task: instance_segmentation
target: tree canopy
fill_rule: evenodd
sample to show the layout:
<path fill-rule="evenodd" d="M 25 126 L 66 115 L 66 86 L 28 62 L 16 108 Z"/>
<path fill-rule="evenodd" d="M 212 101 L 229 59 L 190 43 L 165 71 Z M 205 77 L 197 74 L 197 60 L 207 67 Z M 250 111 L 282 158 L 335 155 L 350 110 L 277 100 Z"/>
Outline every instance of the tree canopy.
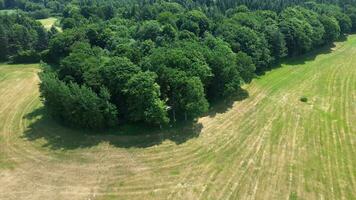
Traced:
<path fill-rule="evenodd" d="M 212 102 L 241 95 L 241 86 L 271 68 L 283 58 L 297 56 L 331 43 L 356 29 L 356 4 L 352 1 L 339 1 L 267 0 L 244 1 L 240 0 L 175 0 L 171 1 L 123 0 L 98 0 L 88 1 L 54 0 L 46 1 L 0 0 L 0 9 L 22 9 L 12 14 L 0 14 L 0 60 L 16 62 L 37 62 L 42 59 L 51 69 L 41 72 L 41 94 L 46 107 L 54 116 L 68 125 L 89 128 L 101 128 L 129 122 L 152 124 L 158 126 L 179 120 L 186 120 L 198 117 L 208 110 Z M 34 19 L 50 16 L 59 16 L 63 32 L 59 32 L 54 29 L 47 31 Z"/>

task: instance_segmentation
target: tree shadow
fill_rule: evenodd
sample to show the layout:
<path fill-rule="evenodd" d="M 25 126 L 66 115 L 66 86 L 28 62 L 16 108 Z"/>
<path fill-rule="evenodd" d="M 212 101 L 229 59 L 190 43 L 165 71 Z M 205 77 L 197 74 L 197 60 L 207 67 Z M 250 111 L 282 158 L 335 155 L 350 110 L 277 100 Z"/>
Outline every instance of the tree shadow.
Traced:
<path fill-rule="evenodd" d="M 313 50 L 305 54 L 297 55 L 299 56 L 287 57 L 282 59 L 277 63 L 276 63 L 266 70 L 261 72 L 256 72 L 257 74 L 257 79 L 264 75 L 268 72 L 281 67 L 284 65 L 295 66 L 306 64 L 307 62 L 311 62 L 315 60 L 317 56 L 329 54 L 333 52 L 335 47 L 335 43 L 331 43 L 320 47 Z M 340 36 L 340 38 L 335 42 L 342 42 L 347 40 L 347 35 L 343 35 L 345 36 Z"/>
<path fill-rule="evenodd" d="M 282 60 L 276 65 L 273 67 L 271 68 L 273 69 L 281 67 L 283 65 L 301 65 L 307 63 L 305 62 L 310 62 L 315 60 L 317 56 L 330 54 L 331 53 L 333 52 L 333 48 L 335 48 L 336 47 L 334 43 L 330 43 L 332 44 L 325 45 L 321 47 L 311 51 L 305 54 L 300 55 L 292 57 L 288 57 Z M 342 38 L 341 38 L 338 40 L 347 40 Z"/>
<path fill-rule="evenodd" d="M 211 102 L 210 103 L 211 106 L 209 110 L 205 115 L 206 116 L 214 117 L 217 114 L 225 113 L 226 112 L 231 108 L 232 108 L 234 103 L 238 101 L 241 101 L 248 98 L 249 96 L 249 95 L 248 91 L 242 88 L 241 88 L 237 95 L 229 98 L 224 99 Z"/>
<path fill-rule="evenodd" d="M 108 130 L 91 131 L 78 129 L 68 128 L 60 124 L 49 116 L 43 106 L 26 115 L 24 118 L 31 122 L 22 137 L 30 141 L 43 140 L 46 142 L 41 146 L 55 150 L 72 150 L 80 148 L 89 148 L 97 145 L 101 143 L 107 143 L 116 147 L 127 148 L 146 148 L 158 145 L 167 140 L 171 141 L 178 145 L 186 142 L 187 141 L 200 135 L 203 125 L 194 121 L 178 123 L 174 125 L 165 127 L 161 129 L 140 124 L 133 124 L 125 125 L 121 127 Z"/>

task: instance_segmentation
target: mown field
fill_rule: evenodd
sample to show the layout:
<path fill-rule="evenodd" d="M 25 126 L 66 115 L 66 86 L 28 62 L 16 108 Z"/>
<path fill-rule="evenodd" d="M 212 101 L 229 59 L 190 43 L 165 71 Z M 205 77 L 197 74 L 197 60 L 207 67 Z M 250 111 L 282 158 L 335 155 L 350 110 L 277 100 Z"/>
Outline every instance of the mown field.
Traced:
<path fill-rule="evenodd" d="M 53 17 L 49 17 L 49 18 L 37 20 L 38 21 L 41 23 L 46 30 L 50 30 L 52 27 L 53 25 L 58 31 L 62 31 L 60 27 L 59 28 L 57 23 L 59 22 L 58 18 Z"/>
<path fill-rule="evenodd" d="M 161 132 L 149 133 L 145 128 L 125 128 L 105 134 L 99 132 L 85 134 L 79 130 L 70 130 L 61 126 L 46 116 L 39 98 L 37 73 L 40 68 L 36 65 L 0 65 L 0 199 L 177 199 L 309 199 L 356 199 L 356 36 L 350 36 L 347 40 L 336 44 L 334 48 L 288 62 L 280 68 L 270 71 L 245 87 L 250 96 L 243 100 L 235 102 L 231 107 L 217 106 L 207 116 L 200 118 L 196 124 Z M 306 96 L 309 102 L 305 103 L 300 101 L 300 96 Z M 128 132 L 136 134 L 130 136 Z"/>

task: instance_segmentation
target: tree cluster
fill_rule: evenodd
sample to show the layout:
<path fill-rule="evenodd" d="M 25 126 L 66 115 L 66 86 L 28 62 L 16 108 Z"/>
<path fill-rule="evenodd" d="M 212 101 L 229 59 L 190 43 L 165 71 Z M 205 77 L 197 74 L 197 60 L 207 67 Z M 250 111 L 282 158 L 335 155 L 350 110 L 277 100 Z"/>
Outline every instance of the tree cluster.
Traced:
<path fill-rule="evenodd" d="M 45 105 L 52 114 L 68 125 L 89 128 L 101 128 L 129 122 L 140 122 L 155 125 L 161 125 L 179 120 L 194 119 L 208 110 L 211 103 L 218 100 L 236 97 L 242 94 L 241 84 L 250 82 L 253 78 L 269 69 L 285 57 L 297 56 L 332 42 L 355 29 L 356 19 L 356 8 L 351 5 L 342 8 L 336 4 L 322 4 L 314 2 L 287 1 L 289 5 L 266 9 L 261 1 L 260 7 L 248 5 L 249 7 L 228 1 L 182 1 L 133 1 L 129 4 L 94 1 L 67 4 L 63 10 L 61 22 L 64 31 L 51 37 L 47 49 L 41 54 L 43 60 L 53 67 L 41 73 L 41 92 Z M 233 5 L 225 9 L 223 5 Z"/>
<path fill-rule="evenodd" d="M 5 61 L 9 60 L 13 62 L 22 63 L 31 63 L 40 61 L 40 54 L 43 50 L 47 49 L 48 44 L 49 34 L 43 27 L 40 23 L 22 13 L 15 13 L 17 14 L 4 15 L 0 15 L 0 61 Z"/>

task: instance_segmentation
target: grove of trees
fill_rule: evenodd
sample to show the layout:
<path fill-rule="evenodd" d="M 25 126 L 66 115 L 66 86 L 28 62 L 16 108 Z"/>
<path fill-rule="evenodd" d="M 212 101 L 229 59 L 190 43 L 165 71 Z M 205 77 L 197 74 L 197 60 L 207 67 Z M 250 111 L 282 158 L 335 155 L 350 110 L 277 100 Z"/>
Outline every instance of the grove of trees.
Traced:
<path fill-rule="evenodd" d="M 43 27 L 40 23 L 30 18 L 23 14 L 19 13 L 18 14 L 4 15 L 0 15 L 0 61 L 10 60 L 14 62 L 26 63 L 31 62 L 39 62 L 41 58 L 40 57 L 40 53 L 48 47 L 49 33 Z"/>
<path fill-rule="evenodd" d="M 177 121 L 193 119 L 208 111 L 211 103 L 215 101 L 237 97 L 242 93 L 241 86 L 272 67 L 284 58 L 301 55 L 331 43 L 356 29 L 356 4 L 351 1 L 344 2 L 334 1 L 313 2 L 287 0 L 261 1 L 217 0 L 199 0 L 193 1 L 179 0 L 167 1 L 163 0 L 115 1 L 91 1 L 64 1 L 61 7 L 41 5 L 51 13 L 60 13 L 63 32 L 59 33 L 54 30 L 47 32 L 37 23 L 24 15 L 10 15 L 0 16 L 0 44 L 0 59 L 26 62 L 26 56 L 33 54 L 46 63 L 44 70 L 40 74 L 41 81 L 40 90 L 45 106 L 53 116 L 69 126 L 89 128 L 104 128 L 130 122 L 146 123 L 158 126 Z"/>

